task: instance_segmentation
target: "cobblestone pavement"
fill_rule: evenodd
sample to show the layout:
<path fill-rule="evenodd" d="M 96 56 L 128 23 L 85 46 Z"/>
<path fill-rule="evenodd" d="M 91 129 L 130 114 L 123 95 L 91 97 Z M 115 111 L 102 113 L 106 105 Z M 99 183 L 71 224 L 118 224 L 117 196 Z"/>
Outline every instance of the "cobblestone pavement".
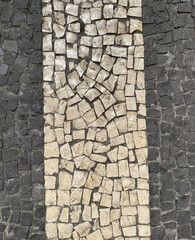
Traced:
<path fill-rule="evenodd" d="M 0 0 L 0 240 L 23 240 L 70 239 L 165 240 L 195 240 L 195 102 L 195 37 L 194 32 L 195 0 L 143 0 L 143 29 L 145 53 L 146 91 L 147 120 L 145 125 L 146 112 L 145 105 L 145 84 L 143 72 L 143 46 L 141 20 L 141 2 L 137 0 L 107 0 L 99 1 L 69 0 L 29 0 Z M 43 86 L 45 95 L 45 140 L 46 144 L 45 177 L 46 199 L 44 203 L 43 136 Z M 148 203 L 148 178 L 146 161 L 147 155 L 145 136 L 143 141 L 137 140 L 139 133 L 145 134 L 146 128 L 147 124 L 148 153 L 150 184 L 150 221 Z M 44 40 L 42 49 L 42 16 L 43 24 Z M 42 80 L 43 67 L 45 80 L 43 85 Z M 46 230 L 48 237 L 45 236 L 45 220 L 47 221 Z M 69 238 L 68 233 L 73 231 L 73 236 Z M 47 217 L 45 213 L 45 202 L 47 206 Z M 51 153 L 61 156 L 54 156 L 50 159 Z M 151 238 L 149 228 L 149 220 L 151 227 Z M 58 195 L 53 194 L 56 188 Z M 137 143 L 143 143 L 142 148 Z M 48 44 L 52 39 L 53 45 Z"/>
<path fill-rule="evenodd" d="M 45 240 L 44 233 L 45 210 L 44 203 L 43 170 L 43 138 L 42 93 L 42 70 L 41 43 L 42 39 L 41 28 L 41 0 L 24 0 L 4 1 L 0 0 L 0 240 L 20 240 L 24 239 L 37 240 Z"/>
<path fill-rule="evenodd" d="M 195 35 L 194 31 L 195 21 L 195 1 L 189 1 L 169 0 L 165 1 L 143 0 L 143 12 L 145 51 L 145 58 L 147 117 L 147 128 L 149 151 L 150 199 L 152 235 L 151 239 L 156 240 L 167 239 L 171 240 L 180 239 L 195 239 L 195 136 L 195 49 Z"/>
<path fill-rule="evenodd" d="M 62 1 L 54 0 L 53 4 L 44 0 L 43 11 L 43 68 L 44 90 L 45 136 L 45 181 L 46 193 L 45 202 L 47 207 L 46 212 L 46 230 L 47 238 L 100 240 L 107 239 L 113 239 L 150 240 L 150 230 L 148 170 L 147 163 L 146 120 L 144 66 L 144 52 L 142 30 L 142 6 L 140 0 L 110 0 L 96 1 L 74 0 Z"/>

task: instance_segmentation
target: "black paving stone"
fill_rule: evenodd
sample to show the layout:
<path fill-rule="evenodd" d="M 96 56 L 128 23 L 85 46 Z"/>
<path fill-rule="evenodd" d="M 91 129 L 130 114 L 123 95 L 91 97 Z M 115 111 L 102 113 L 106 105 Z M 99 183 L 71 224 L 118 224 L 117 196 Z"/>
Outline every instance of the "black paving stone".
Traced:
<path fill-rule="evenodd" d="M 149 162 L 150 186 L 150 204 L 151 210 L 152 240 L 170 240 L 181 239 L 190 240 L 195 238 L 195 224 L 194 220 L 195 214 L 195 154 L 195 122 L 194 118 L 195 114 L 195 87 L 194 74 L 195 50 L 194 39 L 195 41 L 194 27 L 195 13 L 193 9 L 195 5 L 195 1 L 167 0 L 160 1 L 150 0 L 143 0 L 143 7 L 145 54 L 146 96 L 147 112 L 147 133 L 149 149 L 149 154 L 148 158 Z M 149 14 L 153 13 L 153 17 L 149 18 Z"/>
<path fill-rule="evenodd" d="M 21 240 L 25 239 L 38 240 L 36 239 L 45 240 L 44 230 L 45 216 L 45 209 L 36 207 L 44 205 L 43 176 L 43 145 L 41 141 L 43 142 L 43 115 L 42 72 L 42 39 L 41 26 L 42 22 L 41 9 L 41 0 L 32 1 L 26 0 L 11 0 L 6 1 L 0 1 L 0 23 L 1 27 L 0 40 L 0 205 L 1 209 L 0 230 L 0 240 Z M 37 169 L 36 174 L 32 174 L 31 169 Z M 36 129 L 36 133 L 32 132 Z"/>

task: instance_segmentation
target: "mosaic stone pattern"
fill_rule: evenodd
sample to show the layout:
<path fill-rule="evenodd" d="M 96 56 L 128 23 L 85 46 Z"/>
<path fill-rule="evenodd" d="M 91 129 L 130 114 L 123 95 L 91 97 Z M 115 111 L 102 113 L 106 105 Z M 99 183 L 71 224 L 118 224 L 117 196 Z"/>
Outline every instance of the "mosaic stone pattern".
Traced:
<path fill-rule="evenodd" d="M 44 163 L 45 169 L 46 234 L 48 239 L 73 239 L 100 240 L 104 239 L 129 240 L 150 240 L 149 193 L 147 157 L 145 91 L 144 68 L 144 51 L 142 31 L 142 4 L 140 0 L 101 0 L 97 1 L 73 0 L 43 0 L 43 23 L 42 28 L 43 34 L 43 63 L 45 131 Z"/>

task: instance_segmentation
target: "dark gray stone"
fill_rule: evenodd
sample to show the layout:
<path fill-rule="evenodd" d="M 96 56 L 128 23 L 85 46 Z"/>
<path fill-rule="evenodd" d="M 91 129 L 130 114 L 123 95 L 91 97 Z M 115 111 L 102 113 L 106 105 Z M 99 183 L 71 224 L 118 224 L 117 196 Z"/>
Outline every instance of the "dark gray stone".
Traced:
<path fill-rule="evenodd" d="M 18 168 L 17 163 L 13 162 L 14 163 L 6 163 L 5 166 L 5 170 L 4 168 L 5 174 L 5 178 L 8 179 L 16 178 L 18 175 Z"/>
<path fill-rule="evenodd" d="M 23 227 L 17 226 L 19 227 L 15 227 L 14 232 L 15 236 L 21 238 L 27 239 L 28 235 L 29 229 L 28 227 Z"/>
<path fill-rule="evenodd" d="M 33 208 L 34 202 L 37 205 L 44 205 L 43 170 L 42 164 L 43 164 L 43 137 L 43 124 L 41 123 L 43 120 L 42 101 L 43 97 L 42 93 L 42 60 L 41 55 L 42 37 L 41 28 L 42 24 L 41 7 L 41 0 L 32 1 L 24 0 L 7 0 L 0 3 L 0 20 L 1 30 L 0 37 L 1 41 L 0 56 L 0 93 L 0 189 L 0 205 L 1 209 L 0 230 L 0 239 L 4 240 L 39 239 L 45 239 L 44 227 L 45 223 L 45 212 L 39 209 L 41 218 L 37 219 L 38 215 Z M 35 135 L 33 135 L 33 124 L 30 119 L 30 115 L 34 122 L 38 119 L 39 124 Z M 33 174 L 33 184 L 31 177 L 31 169 L 39 169 L 38 174 Z M 35 164 L 40 167 L 35 168 L 31 160 L 33 155 Z M 27 122 L 30 122 L 30 130 Z M 36 139 L 39 142 L 35 143 Z"/>
<path fill-rule="evenodd" d="M 4 105 L 2 104 L 0 104 L 0 117 L 1 119 L 6 117 L 6 109 Z"/>
<path fill-rule="evenodd" d="M 19 26 L 25 22 L 26 20 L 26 14 L 24 12 L 20 11 L 14 13 L 13 21 L 13 25 L 15 26 Z"/>
<path fill-rule="evenodd" d="M 183 3 L 179 3 L 178 8 L 178 10 L 176 10 L 180 13 L 191 13 L 192 5 L 191 7 L 191 2 L 187 2 Z"/>
<path fill-rule="evenodd" d="M 152 232 L 151 240 L 158 240 L 156 239 L 161 240 L 165 240 L 166 238 L 166 236 L 164 228 L 161 226 L 159 227 L 153 227 L 152 230 L 151 234 Z"/>
<path fill-rule="evenodd" d="M 15 6 L 20 9 L 21 8 L 22 9 L 26 9 L 28 5 L 28 0 L 16 0 L 15 2 Z"/>
<path fill-rule="evenodd" d="M 191 222 L 190 212 L 188 211 L 178 211 L 177 214 L 177 221 L 179 225 L 188 224 L 192 223 Z"/>
<path fill-rule="evenodd" d="M 21 213 L 20 220 L 22 226 L 31 226 L 32 222 L 32 214 L 28 212 L 23 212 L 25 213 Z"/>
<path fill-rule="evenodd" d="M 9 37 L 12 39 L 17 40 L 20 36 L 21 35 L 20 32 L 20 28 L 18 27 L 14 27 L 10 29 L 9 33 Z"/>
<path fill-rule="evenodd" d="M 17 53 L 18 49 L 18 44 L 16 40 L 5 40 L 4 43 L 4 50 L 9 52 L 13 52 L 12 51 Z"/>
<path fill-rule="evenodd" d="M 181 238 L 187 239 L 191 239 L 191 226 L 190 225 L 192 224 L 187 224 L 189 225 L 181 225 L 178 227 L 178 231 L 179 239 L 183 239 Z"/>

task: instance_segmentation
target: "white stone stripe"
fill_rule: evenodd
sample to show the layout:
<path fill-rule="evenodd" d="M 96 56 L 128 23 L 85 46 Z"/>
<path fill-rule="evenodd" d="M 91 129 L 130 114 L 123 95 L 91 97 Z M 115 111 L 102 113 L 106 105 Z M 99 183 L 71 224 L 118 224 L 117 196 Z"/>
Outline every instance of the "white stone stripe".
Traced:
<path fill-rule="evenodd" d="M 147 157 L 145 91 L 144 68 L 144 50 L 142 30 L 142 9 L 141 0 L 52 0 L 43 0 L 43 23 L 42 27 L 43 35 L 43 53 L 44 107 L 45 124 L 44 131 L 45 180 L 46 228 L 47 239 L 81 239 L 94 240 L 109 239 L 150 240 L 149 191 Z"/>

